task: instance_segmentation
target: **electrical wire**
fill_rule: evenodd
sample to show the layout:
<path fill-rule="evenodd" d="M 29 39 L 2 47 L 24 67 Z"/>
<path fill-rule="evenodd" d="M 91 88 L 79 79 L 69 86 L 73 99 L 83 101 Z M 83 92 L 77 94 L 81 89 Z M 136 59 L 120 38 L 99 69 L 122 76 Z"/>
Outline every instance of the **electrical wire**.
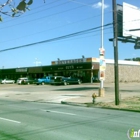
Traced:
<path fill-rule="evenodd" d="M 83 6 L 78 6 L 78 7 L 67 10 L 60 12 L 55 13 L 50 15 L 45 16 L 31 20 L 23 22 L 16 24 L 8 26 L 7 26 L 0 28 L 1 29 L 9 28 L 15 26 L 25 24 L 31 22 L 38 21 L 38 20 L 46 18 L 60 14 L 61 14 L 74 10 L 78 9 L 85 6 L 86 5 L 81 5 Z M 44 9 L 47 10 L 58 7 L 59 6 L 61 6 L 70 2 L 65 2 L 56 6 L 50 7 L 52 8 Z M 36 14 L 36 12 L 34 13 L 28 15 L 31 15 Z M 19 16 L 17 19 L 20 18 Z M 45 11 L 43 10 L 42 10 L 40 11 Z M 28 16 L 27 14 L 26 16 Z M 9 22 L 8 20 L 7 22 Z M 11 20 L 10 19 L 10 21 L 11 21 Z"/>
<path fill-rule="evenodd" d="M 33 33 L 29 35 L 24 36 L 16 38 L 10 40 L 0 41 L 0 43 L 2 43 L 15 40 L 22 38 L 23 38 L 35 35 L 35 34 L 39 34 L 44 32 L 54 30 L 65 27 L 65 26 L 69 26 L 73 24 L 79 23 L 80 21 L 80 23 L 87 20 L 100 16 L 101 14 L 94 16 L 80 20 L 78 20 L 78 21 L 67 24 L 59 26 L 49 29 L 41 31 L 34 33 Z"/>
<path fill-rule="evenodd" d="M 1 52 L 5 52 L 6 51 L 18 49 L 27 47 L 36 45 L 44 43 L 47 43 L 60 40 L 65 39 L 72 37 L 78 36 L 84 34 L 89 33 L 93 31 L 102 27 L 103 26 L 99 26 L 97 27 L 85 30 L 70 34 L 58 37 L 46 40 L 33 43 L 20 46 L 9 48 L 1 50 L 0 51 Z M 106 27 L 112 25 L 112 23 L 107 23 L 109 24 L 105 24 L 104 27 Z"/>

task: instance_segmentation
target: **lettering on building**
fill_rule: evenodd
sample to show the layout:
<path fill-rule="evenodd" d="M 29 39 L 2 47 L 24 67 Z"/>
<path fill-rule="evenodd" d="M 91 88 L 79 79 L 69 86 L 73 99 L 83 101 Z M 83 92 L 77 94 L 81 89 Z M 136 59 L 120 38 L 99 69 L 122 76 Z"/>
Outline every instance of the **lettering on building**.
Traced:
<path fill-rule="evenodd" d="M 18 68 L 17 67 L 16 72 L 27 72 L 27 68 Z"/>
<path fill-rule="evenodd" d="M 72 65 L 68 66 L 66 66 L 66 69 L 74 69 L 74 66 Z"/>
<path fill-rule="evenodd" d="M 73 59 L 71 60 L 60 60 L 59 59 L 58 64 L 64 64 L 77 63 L 82 63 L 83 61 L 83 59 Z"/>

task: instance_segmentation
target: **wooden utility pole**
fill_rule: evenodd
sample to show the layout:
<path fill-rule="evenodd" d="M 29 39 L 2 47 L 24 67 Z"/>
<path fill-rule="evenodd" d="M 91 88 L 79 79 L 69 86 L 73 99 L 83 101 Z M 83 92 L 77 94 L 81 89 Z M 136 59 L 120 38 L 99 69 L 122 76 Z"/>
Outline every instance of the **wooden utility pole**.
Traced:
<path fill-rule="evenodd" d="M 116 0 L 112 0 L 113 14 L 113 27 L 114 37 L 113 41 L 114 51 L 114 76 L 115 80 L 114 78 L 115 82 L 115 105 L 119 105 L 119 76 L 118 72 L 119 74 L 118 65 L 118 32 L 117 17 L 117 11 L 116 4 Z"/>

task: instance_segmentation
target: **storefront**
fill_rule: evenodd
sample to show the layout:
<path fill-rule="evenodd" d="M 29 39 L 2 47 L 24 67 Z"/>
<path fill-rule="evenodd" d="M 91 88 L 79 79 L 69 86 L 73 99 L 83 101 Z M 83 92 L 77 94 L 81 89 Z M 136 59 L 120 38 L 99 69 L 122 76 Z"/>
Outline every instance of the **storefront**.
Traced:
<path fill-rule="evenodd" d="M 96 62 L 91 61 L 94 59 L 92 58 L 82 58 L 78 59 L 64 60 L 59 61 L 61 60 L 56 61 L 52 61 L 52 65 L 45 66 L 27 67 L 11 69 L 4 69 L 0 70 L 0 78 L 4 79 L 5 78 L 10 78 L 16 80 L 20 77 L 27 77 L 36 78 L 40 78 L 44 76 L 53 75 L 69 77 L 69 76 L 73 77 L 77 77 L 81 79 L 84 82 L 91 82 L 91 80 L 94 75 L 98 75 L 99 67 L 99 63 L 95 61 Z"/>

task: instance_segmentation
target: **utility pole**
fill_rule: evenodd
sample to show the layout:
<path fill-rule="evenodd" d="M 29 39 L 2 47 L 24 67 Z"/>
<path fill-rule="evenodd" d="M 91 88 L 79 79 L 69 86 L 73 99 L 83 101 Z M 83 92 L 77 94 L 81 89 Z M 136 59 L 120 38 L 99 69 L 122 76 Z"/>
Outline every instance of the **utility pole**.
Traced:
<path fill-rule="evenodd" d="M 114 71 L 115 85 L 115 105 L 119 105 L 119 77 L 118 72 L 119 74 L 118 67 L 118 32 L 117 17 L 117 11 L 116 4 L 116 0 L 112 0 L 113 14 L 113 27 L 114 37 L 113 41 L 114 51 Z"/>
<path fill-rule="evenodd" d="M 105 63 L 105 57 L 103 56 L 105 56 L 104 41 L 104 0 L 102 0 L 102 7 L 101 14 L 102 12 L 101 21 L 101 26 L 102 24 L 101 33 L 101 47 L 99 49 L 99 78 L 100 82 L 99 95 L 100 97 L 104 97 L 105 93 L 104 85 L 105 75 L 106 64 Z"/>

